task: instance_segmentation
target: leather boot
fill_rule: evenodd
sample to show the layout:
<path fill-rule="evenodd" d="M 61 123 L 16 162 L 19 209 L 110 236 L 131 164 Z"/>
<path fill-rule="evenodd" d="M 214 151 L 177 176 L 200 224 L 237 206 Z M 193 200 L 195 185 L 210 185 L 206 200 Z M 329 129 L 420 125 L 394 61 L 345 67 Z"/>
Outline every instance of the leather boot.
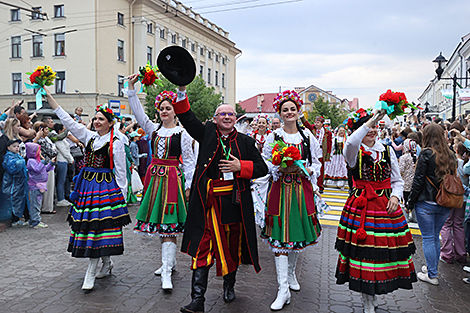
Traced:
<path fill-rule="evenodd" d="M 183 307 L 179 310 L 184 313 L 204 313 L 204 302 L 205 300 L 204 295 L 206 291 L 207 287 L 209 268 L 205 267 L 201 267 L 194 270 L 192 275 L 191 296 L 192 300 L 191 303 Z"/>
<path fill-rule="evenodd" d="M 85 277 L 82 287 L 82 290 L 84 290 L 88 291 L 93 289 L 95 280 L 96 272 L 97 265 L 99 261 L 99 258 L 89 258 L 90 261 L 89 264 Z"/>
<path fill-rule="evenodd" d="M 234 270 L 234 271 L 224 276 L 223 277 L 224 281 L 223 285 L 224 295 L 224 302 L 228 303 L 233 301 L 235 298 L 235 294 L 234 287 L 236 280 L 236 275 L 237 269 Z"/>
<path fill-rule="evenodd" d="M 363 293 L 362 292 L 362 296 L 364 308 L 364 313 L 375 313 L 375 308 L 373 302 L 373 296 Z"/>
<path fill-rule="evenodd" d="M 296 291 L 300 291 L 300 285 L 297 280 L 295 272 L 297 262 L 299 253 L 295 252 L 292 252 L 288 254 L 288 283 L 291 290 Z"/>
<path fill-rule="evenodd" d="M 100 279 L 106 277 L 108 273 L 111 274 L 114 264 L 111 259 L 110 256 L 103 256 L 102 258 L 101 256 L 102 262 L 102 267 L 100 271 L 95 277 L 96 279 Z"/>
<path fill-rule="evenodd" d="M 162 271 L 161 275 L 162 289 L 165 290 L 172 290 L 173 288 L 171 279 L 172 271 L 171 269 L 172 265 L 172 261 L 175 257 L 176 251 L 176 244 L 172 242 L 163 242 L 162 247 Z"/>
<path fill-rule="evenodd" d="M 278 291 L 276 300 L 271 304 L 271 310 L 276 311 L 281 310 L 285 304 L 290 304 L 290 300 L 291 296 L 289 288 L 288 279 L 288 256 L 284 255 L 280 255 L 275 257 L 276 270 L 278 283 Z"/>
<path fill-rule="evenodd" d="M 172 262 L 171 267 L 172 273 L 175 270 L 177 262 L 176 259 L 176 252 L 172 261 L 171 259 Z M 155 269 L 154 275 L 159 276 L 161 275 L 163 268 L 163 266 L 161 266 L 161 267 L 156 270 Z"/>

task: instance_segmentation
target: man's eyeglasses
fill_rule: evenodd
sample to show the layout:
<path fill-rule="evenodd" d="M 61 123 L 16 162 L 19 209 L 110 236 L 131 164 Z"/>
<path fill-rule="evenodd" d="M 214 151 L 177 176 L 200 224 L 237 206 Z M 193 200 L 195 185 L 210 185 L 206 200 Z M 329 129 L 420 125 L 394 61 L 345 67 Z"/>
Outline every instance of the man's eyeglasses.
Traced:
<path fill-rule="evenodd" d="M 235 116 L 235 113 L 231 112 L 221 112 L 214 115 L 215 116 L 219 116 L 219 115 L 223 117 L 228 116 L 230 117 Z"/>

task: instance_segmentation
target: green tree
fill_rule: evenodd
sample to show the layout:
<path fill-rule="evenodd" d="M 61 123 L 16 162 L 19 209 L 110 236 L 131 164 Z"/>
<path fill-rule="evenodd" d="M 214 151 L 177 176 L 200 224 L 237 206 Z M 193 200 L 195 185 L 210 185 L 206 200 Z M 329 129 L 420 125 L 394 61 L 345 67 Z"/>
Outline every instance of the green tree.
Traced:
<path fill-rule="evenodd" d="M 329 103 L 329 101 L 325 101 L 323 97 L 319 96 L 314 102 L 312 106 L 312 110 L 308 113 L 308 120 L 312 125 L 315 121 L 316 116 L 322 116 L 326 119 L 331 119 L 331 128 L 335 128 L 343 123 L 350 111 L 349 110 L 345 110 L 338 106 Z"/>
<path fill-rule="evenodd" d="M 245 114 L 246 112 L 246 110 L 242 108 L 240 104 L 238 103 L 236 103 L 236 113 L 239 114 Z"/>
<path fill-rule="evenodd" d="M 213 115 L 218 105 L 222 104 L 222 97 L 220 93 L 216 93 L 214 87 L 207 87 L 206 84 L 199 74 L 187 87 L 187 94 L 192 110 L 198 118 L 202 121 L 212 118 Z M 157 112 L 154 105 L 156 96 L 161 92 L 165 90 L 176 92 L 177 86 L 173 84 L 164 77 L 162 79 L 163 86 L 155 86 L 149 89 L 149 93 L 146 97 L 146 103 L 145 105 L 148 116 L 153 117 Z"/>

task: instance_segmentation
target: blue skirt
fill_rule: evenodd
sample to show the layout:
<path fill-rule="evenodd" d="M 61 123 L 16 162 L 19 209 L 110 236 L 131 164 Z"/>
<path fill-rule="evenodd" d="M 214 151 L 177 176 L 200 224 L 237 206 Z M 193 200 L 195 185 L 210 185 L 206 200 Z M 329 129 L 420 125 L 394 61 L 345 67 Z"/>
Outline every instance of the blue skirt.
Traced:
<path fill-rule="evenodd" d="M 72 257 L 86 257 L 97 258 L 103 256 L 118 255 L 123 253 L 124 249 L 122 231 L 122 227 L 131 223 L 125 199 L 119 187 L 116 182 L 114 174 L 110 168 L 95 168 L 85 167 L 80 172 L 75 181 L 75 191 L 71 194 L 72 204 L 67 219 L 68 222 L 71 227 L 71 234 L 67 251 L 72 253 Z"/>

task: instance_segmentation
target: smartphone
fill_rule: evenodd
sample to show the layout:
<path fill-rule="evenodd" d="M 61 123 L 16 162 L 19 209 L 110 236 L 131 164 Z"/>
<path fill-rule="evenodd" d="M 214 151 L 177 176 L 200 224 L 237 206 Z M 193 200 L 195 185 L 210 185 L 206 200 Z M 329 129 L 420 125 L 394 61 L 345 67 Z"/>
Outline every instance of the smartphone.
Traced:
<path fill-rule="evenodd" d="M 24 102 L 24 100 L 21 100 L 19 103 L 19 105 L 22 105 Z"/>

